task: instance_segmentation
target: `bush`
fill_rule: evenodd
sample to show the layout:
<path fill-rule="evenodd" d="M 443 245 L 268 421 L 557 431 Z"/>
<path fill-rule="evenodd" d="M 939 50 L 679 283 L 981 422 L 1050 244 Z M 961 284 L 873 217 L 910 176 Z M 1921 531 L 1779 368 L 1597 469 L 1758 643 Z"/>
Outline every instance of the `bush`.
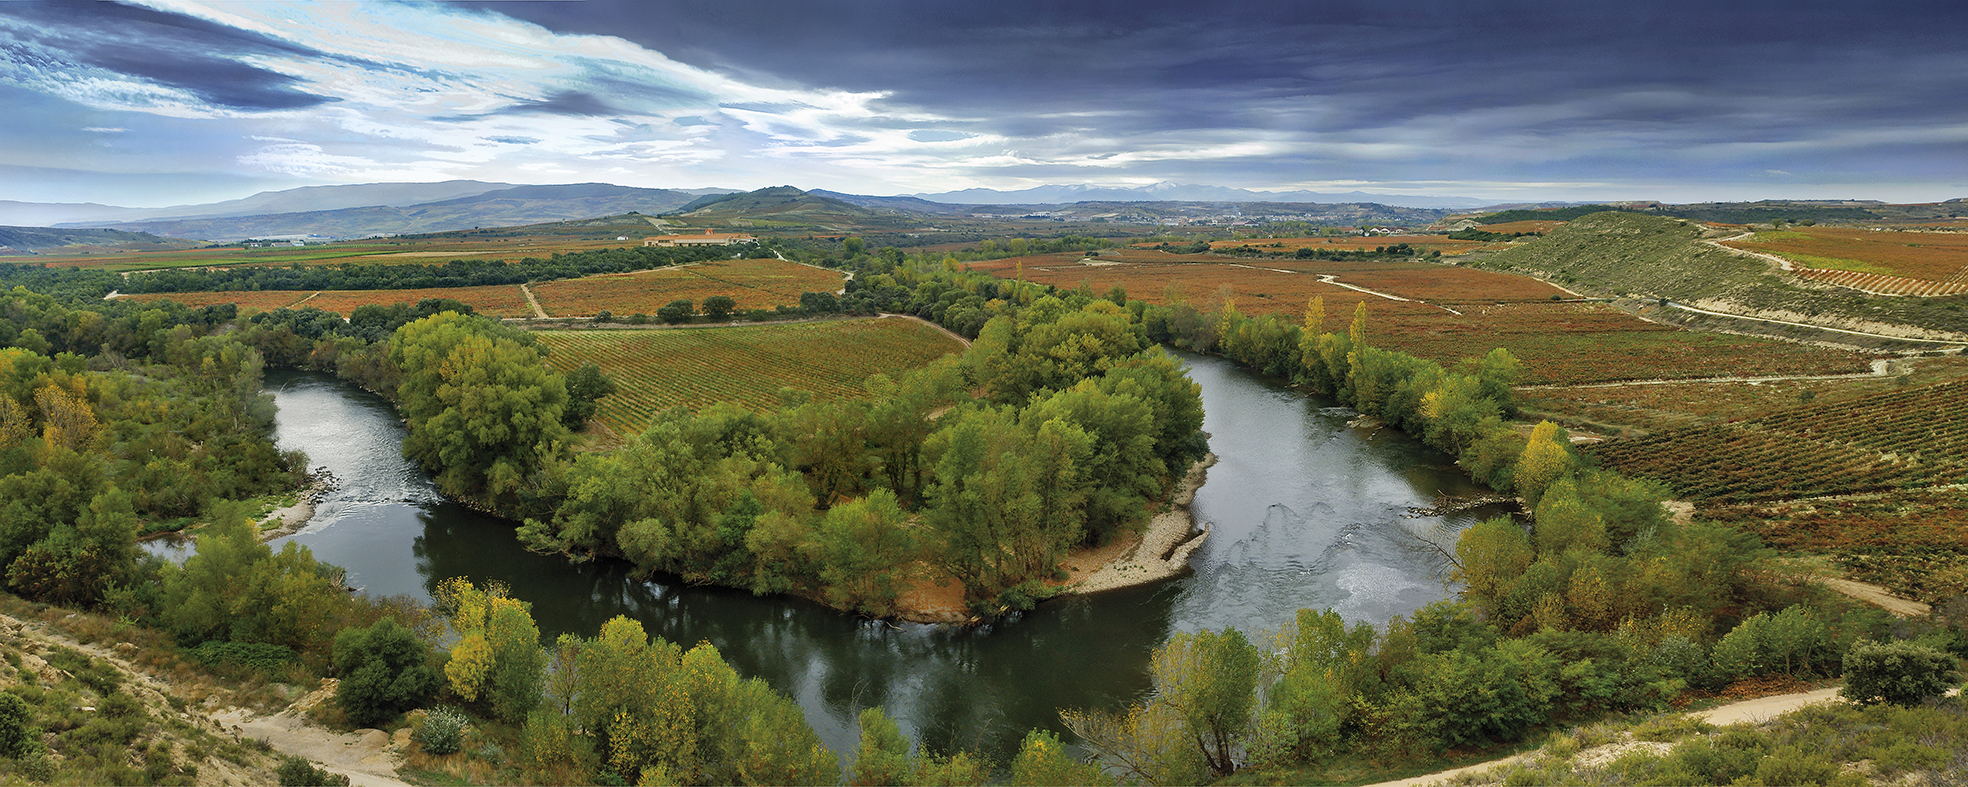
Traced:
<path fill-rule="evenodd" d="M 1823 756 L 1806 753 L 1796 746 L 1787 746 L 1773 752 L 1760 761 L 1756 769 L 1756 783 L 1766 785 L 1831 785 L 1840 775 L 1839 767 Z"/>
<path fill-rule="evenodd" d="M 296 661 L 298 655 L 289 647 L 274 644 L 215 640 L 206 642 L 189 652 L 192 657 L 208 668 L 215 668 L 222 664 L 230 664 L 264 672 L 272 673 Z"/>
<path fill-rule="evenodd" d="M 1915 705 L 1929 698 L 1941 696 L 1961 679 L 1954 669 L 1954 656 L 1935 649 L 1906 642 L 1880 643 L 1861 640 L 1846 653 L 1844 664 L 1847 684 L 1841 694 L 1861 706 L 1884 702 L 1905 707 Z"/>
<path fill-rule="evenodd" d="M 282 787 L 348 787 L 350 780 L 348 776 L 328 772 L 314 766 L 306 759 L 291 756 L 283 758 L 276 770 L 276 775 Z"/>
<path fill-rule="evenodd" d="M 26 701 L 13 693 L 0 693 L 0 756 L 20 758 L 36 750 L 39 740 L 31 726 L 32 710 Z"/>
<path fill-rule="evenodd" d="M 388 617 L 367 628 L 346 628 L 335 637 L 334 664 L 341 678 L 336 700 L 351 722 L 363 727 L 374 726 L 418 704 L 439 688 L 440 678 L 427 664 L 428 648 L 411 632 Z"/>
<path fill-rule="evenodd" d="M 430 711 L 412 737 L 427 754 L 446 755 L 457 752 L 461 748 L 468 720 L 462 712 L 453 707 L 440 707 Z"/>

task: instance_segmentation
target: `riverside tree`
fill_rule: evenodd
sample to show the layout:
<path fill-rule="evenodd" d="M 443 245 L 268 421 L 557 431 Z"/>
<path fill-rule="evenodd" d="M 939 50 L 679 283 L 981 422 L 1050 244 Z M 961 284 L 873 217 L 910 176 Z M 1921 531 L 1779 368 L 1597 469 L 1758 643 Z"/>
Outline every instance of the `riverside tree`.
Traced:
<path fill-rule="evenodd" d="M 400 327 L 392 340 L 390 357 L 402 374 L 397 406 L 410 426 L 403 452 L 431 472 L 444 492 L 469 498 L 514 502 L 529 488 L 540 465 L 562 454 L 569 434 L 562 417 L 569 400 L 563 377 L 544 365 L 542 350 L 525 336 L 481 318 L 445 312 Z"/>

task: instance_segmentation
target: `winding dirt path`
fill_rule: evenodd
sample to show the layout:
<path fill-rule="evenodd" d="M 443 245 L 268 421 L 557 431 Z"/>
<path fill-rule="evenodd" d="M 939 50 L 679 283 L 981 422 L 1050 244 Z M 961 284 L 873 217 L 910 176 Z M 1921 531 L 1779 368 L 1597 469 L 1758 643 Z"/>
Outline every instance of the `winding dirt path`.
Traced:
<path fill-rule="evenodd" d="M 1944 345 L 1952 347 L 1968 347 L 1968 342 L 1957 340 L 1943 340 L 1906 337 L 1836 328 L 1806 323 L 1748 316 L 1744 315 L 1701 309 L 1667 299 L 1665 306 L 1700 314 L 1778 325 L 1792 326 L 1872 338 Z"/>
<path fill-rule="evenodd" d="M 1576 384 L 1549 384 L 1516 386 L 1516 390 L 1542 390 L 1608 388 L 1642 385 L 1700 384 L 1711 383 L 1754 383 L 1788 381 L 1838 380 L 1884 377 L 1892 373 L 1892 360 L 1880 359 L 1871 362 L 1872 371 L 1859 373 L 1820 375 L 1788 375 L 1744 377 L 1660 378 L 1611 382 Z"/>
<path fill-rule="evenodd" d="M 1760 722 L 1811 705 L 1838 701 L 1839 686 L 1795 693 L 1778 695 L 1741 701 L 1687 714 L 1688 716 L 1720 726 L 1738 723 L 1751 723 Z M 1367 787 L 1420 787 L 1440 784 L 1462 775 L 1477 775 L 1527 760 L 1538 755 L 1537 750 L 1513 756 L 1425 775 L 1374 784 Z"/>

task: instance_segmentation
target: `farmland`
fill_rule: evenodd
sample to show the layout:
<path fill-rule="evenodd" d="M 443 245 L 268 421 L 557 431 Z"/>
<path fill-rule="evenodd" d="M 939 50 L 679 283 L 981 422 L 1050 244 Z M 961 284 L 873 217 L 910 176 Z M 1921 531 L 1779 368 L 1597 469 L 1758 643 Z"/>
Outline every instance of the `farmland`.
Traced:
<path fill-rule="evenodd" d="M 1896 390 L 1841 402 L 1804 405 L 1744 421 L 1671 429 L 1651 436 L 1606 442 L 1590 450 L 1604 465 L 1629 475 L 1660 479 L 1689 499 L 1735 503 L 1830 495 L 1858 494 L 1968 482 L 1968 379 Z"/>
<path fill-rule="evenodd" d="M 479 313 L 495 317 L 530 317 L 533 313 L 517 285 L 493 285 L 473 287 L 381 290 L 269 291 L 236 291 L 138 294 L 122 297 L 145 302 L 169 300 L 193 307 L 229 303 L 237 304 L 242 312 L 269 311 L 274 309 L 311 307 L 347 316 L 360 306 L 401 304 L 412 305 L 425 298 L 448 298 L 466 303 Z"/>
<path fill-rule="evenodd" d="M 1968 376 L 1968 358 L 1949 356 L 1899 360 L 1886 363 L 1886 374 L 1830 379 L 1789 379 L 1748 382 L 1681 382 L 1665 384 L 1544 388 L 1519 391 L 1525 410 L 1566 425 L 1616 433 L 1653 432 L 1675 427 L 1725 422 L 1731 419 L 1755 418 L 1805 403 L 1830 404 L 1892 391 L 1901 387 L 1925 385 Z"/>
<path fill-rule="evenodd" d="M 930 325 L 899 318 L 818 321 L 741 327 L 631 330 L 549 331 L 538 333 L 541 343 L 553 350 L 548 362 L 565 371 L 593 361 L 620 386 L 616 394 L 601 400 L 597 421 L 620 437 L 640 432 L 654 414 L 673 407 L 700 408 L 726 400 L 758 411 L 776 406 L 782 386 L 810 392 L 818 399 L 859 397 L 865 378 L 876 373 L 892 374 L 925 365 L 948 353 L 960 351 L 960 344 Z"/>
<path fill-rule="evenodd" d="M 118 296 L 120 298 L 140 302 L 172 301 L 193 308 L 223 304 L 236 304 L 241 312 L 268 311 L 290 306 L 313 295 L 315 291 L 269 290 L 265 291 L 237 291 L 139 294 Z"/>
<path fill-rule="evenodd" d="M 734 298 L 738 309 L 769 309 L 783 305 L 797 305 L 803 292 L 834 292 L 842 288 L 843 276 L 840 272 L 774 259 L 751 259 L 708 262 L 627 274 L 614 274 L 541 283 L 532 287 L 544 310 L 552 317 L 593 316 L 604 310 L 622 316 L 638 313 L 650 314 L 671 301 L 685 299 L 700 305 L 706 297 L 722 295 Z"/>
<path fill-rule="evenodd" d="M 1703 515 L 1758 535 L 1765 543 L 1785 551 L 1830 555 L 1857 579 L 1881 584 L 1906 597 L 1939 604 L 1968 592 L 1968 489 L 1938 488 L 1834 499 L 1704 508 Z"/>
<path fill-rule="evenodd" d="M 1485 231 L 1497 233 L 1544 233 L 1564 224 L 1564 221 L 1550 220 L 1521 220 L 1496 224 L 1484 225 L 1478 228 Z"/>
<path fill-rule="evenodd" d="M 1779 255 L 1808 267 L 1895 276 L 1939 282 L 1960 281 L 1968 272 L 1968 233 L 1944 232 L 1912 232 L 1843 227 L 1809 226 L 1771 232 L 1759 232 L 1744 240 L 1724 242 L 1731 247 Z"/>
<path fill-rule="evenodd" d="M 1567 384 L 1624 380 L 1746 375 L 1859 373 L 1868 370 L 1868 361 L 1856 354 L 1751 337 L 1693 332 L 1639 319 L 1602 303 L 1577 301 L 1567 292 L 1534 279 L 1459 266 L 1391 261 L 1260 260 L 1244 263 L 1213 256 L 1130 249 L 1083 263 L 1080 254 L 1043 255 L 969 264 L 1004 278 L 1021 275 L 1028 280 L 1070 289 L 1082 286 L 1102 295 L 1118 284 L 1133 298 L 1160 305 L 1185 303 L 1208 313 L 1231 301 L 1241 313 L 1300 320 L 1310 297 L 1324 298 L 1329 330 L 1340 330 L 1358 303 L 1367 303 L 1370 333 L 1377 345 L 1450 364 L 1504 346 L 1525 364 L 1527 384 Z"/>
<path fill-rule="evenodd" d="M 1490 245 L 1480 241 L 1452 240 L 1443 235 L 1362 236 L 1351 235 L 1332 237 L 1260 238 L 1211 241 L 1211 249 L 1225 249 L 1248 246 L 1269 251 L 1292 252 L 1300 248 L 1355 251 L 1371 251 L 1378 247 L 1405 244 L 1424 251 L 1439 250 L 1445 255 L 1459 254 Z"/>
<path fill-rule="evenodd" d="M 360 306 L 401 304 L 412 305 L 425 298 L 450 298 L 466 303 L 478 313 L 494 317 L 531 317 L 532 312 L 520 288 L 515 285 L 492 285 L 474 287 L 373 290 L 322 291 L 298 305 L 312 307 L 347 315 Z"/>

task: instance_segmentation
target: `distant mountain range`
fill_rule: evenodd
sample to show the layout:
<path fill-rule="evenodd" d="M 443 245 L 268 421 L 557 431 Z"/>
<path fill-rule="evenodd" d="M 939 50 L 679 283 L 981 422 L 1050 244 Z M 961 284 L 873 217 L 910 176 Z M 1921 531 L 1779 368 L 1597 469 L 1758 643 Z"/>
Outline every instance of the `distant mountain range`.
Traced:
<path fill-rule="evenodd" d="M 1085 185 L 1050 185 L 1015 191 L 1004 191 L 978 188 L 938 193 L 918 193 L 904 196 L 939 203 L 978 205 L 1044 205 L 1094 201 L 1107 202 L 1166 201 L 1203 202 L 1367 203 L 1416 208 L 1455 209 L 1483 207 L 1494 203 L 1474 198 L 1451 196 L 1415 196 L 1354 192 L 1335 193 L 1304 191 L 1256 191 L 1236 188 L 1182 184 L 1166 181 L 1150 185 L 1132 188 Z"/>
<path fill-rule="evenodd" d="M 0 225 L 60 229 L 97 228 L 160 236 L 159 240 L 96 238 L 114 245 L 159 243 L 164 237 L 224 243 L 249 238 L 354 238 L 524 226 L 630 214 L 675 216 L 686 226 L 720 225 L 763 229 L 837 231 L 938 229 L 948 222 L 1005 219 L 1153 224 L 1250 220 L 1293 220 L 1340 225 L 1426 225 L 1454 212 L 1507 207 L 1549 207 L 1560 203 L 1502 207 L 1466 197 L 1296 191 L 1273 192 L 1166 182 L 1135 188 L 1058 184 L 1017 191 L 970 189 L 932 194 L 869 196 L 783 186 L 757 190 L 635 188 L 602 183 L 529 185 L 456 180 L 437 183 L 386 183 L 296 188 L 216 203 L 155 208 L 130 208 L 87 203 L 33 203 L 0 201 Z M 1778 201 L 1688 207 L 1714 213 L 1727 205 L 1743 208 L 1727 215 L 1790 215 L 1808 203 Z M 1871 202 L 1823 201 L 1807 204 L 1820 213 L 1833 204 L 1854 215 L 1898 215 Z M 90 245 L 80 237 L 58 243 L 54 234 L 11 245 L 14 255 L 58 246 Z"/>
<path fill-rule="evenodd" d="M 519 185 L 466 181 L 425 184 L 406 183 L 316 187 L 262 193 L 244 199 L 212 204 L 153 209 L 110 208 L 97 205 L 56 205 L 29 203 L 0 203 L 0 224 L 17 222 L 66 227 L 88 226 L 218 242 L 246 239 L 309 236 L 348 238 L 523 225 L 635 212 L 654 214 L 672 210 L 707 194 L 730 193 L 715 189 L 644 189 L 603 184 Z M 44 218 L 39 222 L 18 221 L 23 215 Z"/>

